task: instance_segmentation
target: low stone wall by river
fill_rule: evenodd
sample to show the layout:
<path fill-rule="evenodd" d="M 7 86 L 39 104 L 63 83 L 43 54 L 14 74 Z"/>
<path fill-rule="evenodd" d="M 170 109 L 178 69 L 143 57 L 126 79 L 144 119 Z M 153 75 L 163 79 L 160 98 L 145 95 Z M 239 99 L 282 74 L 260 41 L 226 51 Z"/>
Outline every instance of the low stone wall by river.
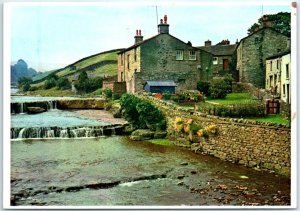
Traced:
<path fill-rule="evenodd" d="M 179 145 L 185 145 L 197 152 L 206 153 L 222 159 L 244 165 L 249 167 L 272 170 L 284 175 L 290 175 L 291 157 L 290 142 L 291 144 L 291 131 L 289 127 L 283 125 L 270 123 L 258 122 L 250 120 L 227 118 L 220 117 L 203 114 L 198 112 L 194 113 L 188 109 L 180 107 L 172 103 L 159 100 L 155 98 L 147 96 L 143 96 L 143 98 L 149 98 L 156 106 L 160 107 L 166 116 L 168 121 L 168 130 L 169 138 Z M 213 124 L 217 126 L 218 134 L 202 140 L 196 143 L 189 144 L 188 137 L 177 133 L 174 127 L 174 122 L 176 117 L 179 117 L 185 120 L 192 118 L 197 124 L 200 124 L 204 127 Z"/>

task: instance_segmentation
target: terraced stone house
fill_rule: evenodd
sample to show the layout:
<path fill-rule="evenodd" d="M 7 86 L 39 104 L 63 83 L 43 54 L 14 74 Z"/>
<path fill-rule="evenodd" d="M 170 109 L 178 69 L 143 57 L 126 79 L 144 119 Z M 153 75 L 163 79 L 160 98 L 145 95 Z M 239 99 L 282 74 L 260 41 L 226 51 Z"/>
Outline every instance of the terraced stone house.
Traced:
<path fill-rule="evenodd" d="M 158 28 L 158 34 L 148 39 L 144 40 L 140 30 L 136 30 L 135 44 L 118 53 L 118 82 L 126 82 L 126 86 L 127 92 L 132 93 L 143 91 L 147 81 L 158 81 L 159 83 L 165 81 L 173 81 L 176 85 L 176 91 L 196 89 L 197 82 L 200 78 L 200 72 L 199 68 L 200 64 L 198 50 L 197 48 L 192 46 L 190 42 L 186 43 L 179 39 L 173 36 L 169 32 L 169 25 L 167 22 L 167 16 L 164 16 L 164 20 L 161 19 Z"/>
<path fill-rule="evenodd" d="M 274 55 L 275 54 L 284 52 L 290 49 L 290 38 L 282 34 L 271 27 L 264 26 L 253 33 L 242 39 L 239 43 L 237 47 L 237 68 L 239 80 L 241 82 L 251 83 L 255 86 L 259 88 L 265 88 L 266 74 L 266 58 Z"/>

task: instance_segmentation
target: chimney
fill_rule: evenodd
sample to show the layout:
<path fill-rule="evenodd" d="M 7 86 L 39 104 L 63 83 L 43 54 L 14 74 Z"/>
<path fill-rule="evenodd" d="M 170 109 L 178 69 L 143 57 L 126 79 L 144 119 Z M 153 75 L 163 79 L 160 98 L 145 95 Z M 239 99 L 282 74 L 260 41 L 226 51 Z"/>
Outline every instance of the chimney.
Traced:
<path fill-rule="evenodd" d="M 143 36 L 141 34 L 141 30 L 136 30 L 136 34 L 134 38 L 135 38 L 135 44 L 139 43 L 143 41 Z"/>
<path fill-rule="evenodd" d="M 262 18 L 262 27 L 272 27 L 272 23 L 265 14 Z"/>
<path fill-rule="evenodd" d="M 160 19 L 160 24 L 158 26 L 158 30 L 159 34 L 169 34 L 169 24 L 167 24 L 167 15 L 165 15 L 163 19 Z"/>
<path fill-rule="evenodd" d="M 212 41 L 208 40 L 206 41 L 205 42 L 205 47 L 207 47 L 211 46 L 211 42 Z"/>

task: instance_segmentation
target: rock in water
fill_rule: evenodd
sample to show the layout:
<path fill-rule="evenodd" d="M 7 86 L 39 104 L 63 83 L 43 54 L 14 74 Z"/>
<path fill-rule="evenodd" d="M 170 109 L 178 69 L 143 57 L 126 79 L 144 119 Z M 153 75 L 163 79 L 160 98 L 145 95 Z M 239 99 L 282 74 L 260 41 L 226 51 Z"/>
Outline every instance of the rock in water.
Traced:
<path fill-rule="evenodd" d="M 30 114 L 36 114 L 41 113 L 47 111 L 43 108 L 39 107 L 27 107 L 27 112 Z"/>
<path fill-rule="evenodd" d="M 132 140 L 137 141 L 148 140 L 153 138 L 154 134 L 154 132 L 150 130 L 144 129 L 140 129 L 133 131 L 130 137 L 131 139 Z"/>

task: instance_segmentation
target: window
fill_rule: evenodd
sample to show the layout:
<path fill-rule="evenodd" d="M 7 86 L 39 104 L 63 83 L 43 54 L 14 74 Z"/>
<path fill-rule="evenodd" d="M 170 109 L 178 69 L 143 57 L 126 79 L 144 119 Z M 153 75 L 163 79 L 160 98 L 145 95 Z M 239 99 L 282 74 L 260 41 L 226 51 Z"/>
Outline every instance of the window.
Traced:
<path fill-rule="evenodd" d="M 130 55 L 127 55 L 127 69 L 131 68 L 130 67 Z"/>
<path fill-rule="evenodd" d="M 283 84 L 283 89 L 282 92 L 283 90 L 283 95 L 285 95 L 285 84 Z"/>
<path fill-rule="evenodd" d="M 183 50 L 177 50 L 176 53 L 176 60 L 183 60 Z"/>
<path fill-rule="evenodd" d="M 270 61 L 270 71 L 272 71 L 272 61 Z"/>
<path fill-rule="evenodd" d="M 124 61 L 123 58 L 124 54 L 121 54 L 121 65 L 123 66 Z"/>
<path fill-rule="evenodd" d="M 136 49 L 134 49 L 134 60 L 136 63 L 137 58 Z"/>
<path fill-rule="evenodd" d="M 286 64 L 286 79 L 290 78 L 289 77 L 289 64 Z"/>
<path fill-rule="evenodd" d="M 213 58 L 213 63 L 214 65 L 218 64 L 218 58 L 216 57 Z"/>
<path fill-rule="evenodd" d="M 277 74 L 275 74 L 274 77 L 274 86 L 277 82 Z"/>
<path fill-rule="evenodd" d="M 125 73 L 121 72 L 121 81 L 124 81 L 124 74 Z"/>
<path fill-rule="evenodd" d="M 189 51 L 189 60 L 196 60 L 196 52 L 194 51 Z"/>

